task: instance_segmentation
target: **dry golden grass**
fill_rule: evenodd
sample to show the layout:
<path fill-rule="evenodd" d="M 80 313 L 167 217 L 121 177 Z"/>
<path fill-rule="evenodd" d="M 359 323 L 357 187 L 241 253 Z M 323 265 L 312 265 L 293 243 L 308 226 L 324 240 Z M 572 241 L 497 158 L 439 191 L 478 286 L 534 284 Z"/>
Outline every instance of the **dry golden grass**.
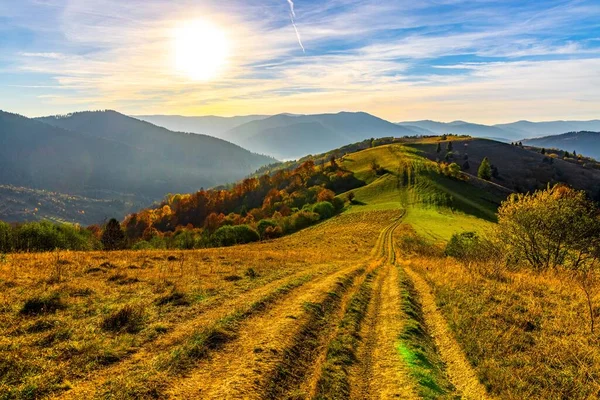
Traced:
<path fill-rule="evenodd" d="M 500 279 L 491 279 L 470 271 L 464 266 L 450 259 L 434 258 L 413 258 L 410 263 L 412 269 L 419 272 L 432 286 L 436 301 L 457 340 L 474 368 L 480 380 L 491 394 L 501 399 L 595 399 L 600 397 L 600 341 L 597 334 L 591 335 L 585 301 L 580 290 L 569 277 L 554 271 L 539 275 L 528 271 L 505 272 Z"/>
<path fill-rule="evenodd" d="M 124 366 L 133 379 L 144 375 L 152 364 L 143 362 L 139 354 L 161 355 L 167 357 L 176 348 L 183 346 L 202 324 L 216 321 L 245 306 L 261 299 L 287 284 L 303 285 L 321 272 L 333 273 L 367 259 L 381 231 L 397 213 L 393 210 L 341 215 L 324 223 L 278 240 L 235 247 L 188 251 L 141 251 L 72 253 L 18 254 L 8 255 L 0 265 L 0 319 L 0 395 L 7 398 L 37 398 L 78 392 L 78 388 L 89 388 L 80 393 L 95 393 Z"/>

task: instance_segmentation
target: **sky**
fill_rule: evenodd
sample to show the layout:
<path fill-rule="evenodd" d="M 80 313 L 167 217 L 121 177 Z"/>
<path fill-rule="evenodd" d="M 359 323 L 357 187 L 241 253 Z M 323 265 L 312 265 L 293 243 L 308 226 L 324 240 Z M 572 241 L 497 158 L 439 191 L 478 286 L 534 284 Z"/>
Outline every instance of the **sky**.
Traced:
<path fill-rule="evenodd" d="M 600 0 L 553 1 L 424 0 L 420 1 L 332 0 L 0 0 L 0 109 L 29 116 L 60 114 L 84 110 L 112 109 L 128 114 L 232 115 L 364 111 L 392 121 L 430 119 L 442 121 L 465 120 L 482 123 L 498 123 L 519 120 L 600 119 Z M 190 49 L 191 69 L 199 65 L 215 65 L 216 73 L 209 79 L 200 79 L 178 65 L 182 43 Z M 198 23 L 213 27 L 198 37 L 181 38 L 182 27 Z"/>

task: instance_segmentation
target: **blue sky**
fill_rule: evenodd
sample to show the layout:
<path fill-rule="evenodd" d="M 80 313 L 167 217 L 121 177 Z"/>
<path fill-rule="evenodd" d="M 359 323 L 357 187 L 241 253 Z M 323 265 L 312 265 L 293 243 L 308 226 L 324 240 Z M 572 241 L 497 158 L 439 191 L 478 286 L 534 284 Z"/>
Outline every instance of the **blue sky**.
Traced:
<path fill-rule="evenodd" d="M 90 109 L 114 109 L 130 114 L 226 115 L 355 111 L 366 111 L 393 121 L 423 119 L 450 121 L 458 119 L 489 123 L 517 120 L 584 119 L 600 118 L 600 1 L 469 1 L 447 0 L 416 1 L 212 0 L 179 1 L 155 0 L 3 0 L 0 4 L 0 109 L 34 116 Z M 216 75 L 207 80 L 195 80 L 174 67 L 174 30 L 192 21 L 206 21 L 227 37 L 227 58 Z M 201 51 L 212 38 L 193 38 Z M 211 54 L 200 53 L 195 57 L 210 63 Z"/>

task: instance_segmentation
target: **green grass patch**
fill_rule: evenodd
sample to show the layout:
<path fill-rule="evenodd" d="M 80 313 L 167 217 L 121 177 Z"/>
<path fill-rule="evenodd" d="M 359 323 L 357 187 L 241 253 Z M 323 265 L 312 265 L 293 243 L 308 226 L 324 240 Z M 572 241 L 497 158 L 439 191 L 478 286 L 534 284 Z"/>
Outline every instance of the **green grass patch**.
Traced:
<path fill-rule="evenodd" d="M 426 399 L 455 398 L 455 389 L 448 379 L 445 370 L 445 366 L 438 353 L 437 349 L 425 323 L 420 302 L 416 290 L 404 272 L 400 269 L 400 279 L 402 306 L 402 310 L 406 316 L 404 327 L 400 335 L 396 348 L 399 355 L 408 366 L 410 373 L 417 383 L 420 397 Z"/>

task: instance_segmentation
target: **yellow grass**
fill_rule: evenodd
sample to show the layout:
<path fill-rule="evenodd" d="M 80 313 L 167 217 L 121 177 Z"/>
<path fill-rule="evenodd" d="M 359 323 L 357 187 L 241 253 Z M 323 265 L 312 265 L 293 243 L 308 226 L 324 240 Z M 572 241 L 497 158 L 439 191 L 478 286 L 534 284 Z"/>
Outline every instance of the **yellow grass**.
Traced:
<path fill-rule="evenodd" d="M 39 397 L 53 393 L 57 394 L 91 380 L 103 383 L 103 370 L 110 370 L 132 358 L 136 354 L 160 342 L 162 353 L 168 354 L 171 347 L 181 344 L 197 328 L 188 322 L 215 309 L 220 309 L 222 317 L 232 310 L 300 277 L 326 271 L 339 270 L 369 256 L 380 231 L 397 212 L 383 212 L 340 215 L 324 223 L 275 241 L 234 247 L 189 251 L 128 251 L 109 253 L 98 252 L 80 253 L 11 254 L 0 265 L 1 306 L 0 345 L 0 367 L 7 371 L 0 387 L 0 393 L 10 392 L 16 398 Z M 102 329 L 103 320 L 126 305 L 138 306 L 143 312 L 143 320 L 137 332 L 115 332 Z M 47 297 L 56 293 L 67 308 L 29 315 L 21 313 L 26 302 L 36 296 Z M 173 293 L 183 293 L 186 305 L 176 305 L 166 299 Z M 250 267 L 258 274 L 254 279 L 245 275 Z M 224 278 L 236 276 L 242 279 L 229 281 Z M 219 319 L 217 312 L 212 320 Z"/>
<path fill-rule="evenodd" d="M 600 391 L 600 342 L 597 334 L 590 334 L 589 319 L 581 290 L 568 276 L 554 271 L 538 275 L 528 271 L 505 272 L 501 279 L 487 278 L 451 259 L 431 258 L 416 258 L 409 261 L 410 268 L 416 271 L 431 284 L 435 298 L 453 333 L 479 377 L 491 394 L 503 399 L 587 399 L 598 398 Z"/>

